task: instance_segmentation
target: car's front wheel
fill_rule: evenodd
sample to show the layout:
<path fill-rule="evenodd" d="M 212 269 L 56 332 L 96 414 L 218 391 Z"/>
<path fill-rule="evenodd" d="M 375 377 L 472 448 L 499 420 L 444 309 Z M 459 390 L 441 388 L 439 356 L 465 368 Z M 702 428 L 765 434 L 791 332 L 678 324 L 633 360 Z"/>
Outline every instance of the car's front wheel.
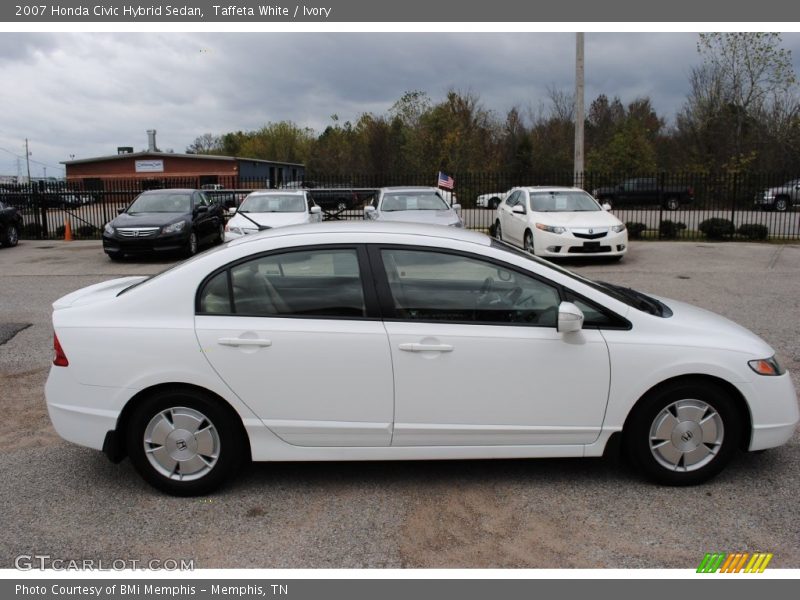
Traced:
<path fill-rule="evenodd" d="M 680 203 L 678 199 L 674 197 L 671 197 L 666 200 L 665 205 L 665 206 L 668 210 L 673 211 L 677 210 L 680 206 Z"/>
<path fill-rule="evenodd" d="M 501 241 L 502 241 L 502 232 L 501 225 L 499 219 L 496 222 L 494 230 L 494 234 L 495 238 Z"/>
<path fill-rule="evenodd" d="M 197 254 L 198 248 L 198 241 L 197 234 L 193 231 L 192 231 L 186 244 L 184 251 L 185 256 L 189 257 L 193 256 Z"/>
<path fill-rule="evenodd" d="M 5 227 L 0 236 L 0 244 L 7 247 L 12 247 L 18 245 L 19 235 L 17 227 L 13 224 L 9 224 L 9 225 Z"/>
<path fill-rule="evenodd" d="M 788 208 L 789 204 L 788 199 L 784 197 L 779 197 L 781 198 L 776 198 L 774 206 L 775 210 L 779 212 L 785 212 Z"/>
<path fill-rule="evenodd" d="M 625 427 L 624 436 L 626 449 L 631 459 L 649 479 L 661 484 L 678 486 L 699 484 L 718 474 L 731 459 L 741 438 L 742 421 L 728 394 L 721 388 L 703 381 L 687 379 L 667 384 L 653 391 L 638 404 Z"/>
<path fill-rule="evenodd" d="M 530 230 L 526 230 L 524 237 L 524 250 L 534 255 L 534 244 L 532 232 Z"/>
<path fill-rule="evenodd" d="M 220 223 L 220 224 L 218 228 L 218 236 L 217 243 L 220 244 L 224 243 L 225 239 L 225 227 L 224 223 Z"/>
<path fill-rule="evenodd" d="M 242 460 L 243 439 L 239 439 L 241 428 L 236 426 L 235 417 L 210 396 L 197 392 L 176 389 L 161 391 L 147 398 L 135 409 L 126 432 L 126 445 L 131 462 L 144 479 L 153 486 L 171 495 L 186 496 L 206 494 L 217 488 L 236 471 Z"/>

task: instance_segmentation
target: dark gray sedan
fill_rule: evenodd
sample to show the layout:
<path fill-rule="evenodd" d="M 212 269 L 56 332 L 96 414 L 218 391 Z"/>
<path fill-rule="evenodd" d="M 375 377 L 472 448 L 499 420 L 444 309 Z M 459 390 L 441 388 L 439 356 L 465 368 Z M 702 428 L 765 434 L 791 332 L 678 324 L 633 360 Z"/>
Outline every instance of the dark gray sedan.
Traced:
<path fill-rule="evenodd" d="M 410 222 L 458 227 L 464 227 L 459 214 L 460 204 L 449 204 L 444 198 L 441 191 L 433 187 L 382 187 L 370 204 L 365 207 L 364 216 L 366 220 L 395 221 Z"/>

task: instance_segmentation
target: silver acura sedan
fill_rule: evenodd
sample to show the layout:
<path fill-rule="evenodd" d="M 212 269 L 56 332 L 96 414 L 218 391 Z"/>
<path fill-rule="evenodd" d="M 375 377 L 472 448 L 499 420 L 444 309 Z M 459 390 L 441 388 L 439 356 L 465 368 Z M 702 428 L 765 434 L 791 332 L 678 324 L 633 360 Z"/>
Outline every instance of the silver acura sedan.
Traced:
<path fill-rule="evenodd" d="M 364 208 L 364 220 L 395 221 L 442 225 L 456 227 L 464 227 L 459 214 L 461 206 L 457 204 L 451 204 L 444 198 L 443 194 L 452 192 L 444 192 L 434 187 L 387 187 L 381 188 L 370 204 Z"/>

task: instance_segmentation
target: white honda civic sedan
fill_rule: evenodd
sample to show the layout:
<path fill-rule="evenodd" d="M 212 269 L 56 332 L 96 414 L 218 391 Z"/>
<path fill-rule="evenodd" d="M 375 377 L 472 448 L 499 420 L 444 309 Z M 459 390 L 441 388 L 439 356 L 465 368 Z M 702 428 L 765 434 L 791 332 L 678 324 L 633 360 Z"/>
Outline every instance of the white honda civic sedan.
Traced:
<path fill-rule="evenodd" d="M 646 476 L 668 485 L 698 484 L 719 472 L 737 450 L 759 450 L 784 444 L 793 434 L 799 417 L 795 389 L 768 344 L 749 331 L 706 310 L 609 284 L 593 282 L 478 233 L 445 227 L 394 223 L 346 222 L 281 228 L 247 236 L 204 253 L 154 277 L 126 277 L 86 287 L 55 301 L 53 318 L 55 357 L 46 387 L 47 404 L 54 427 L 65 440 L 104 451 L 115 462 L 127 456 L 148 483 L 177 495 L 203 494 L 217 487 L 244 461 L 392 460 L 601 456 L 613 436 Z"/>
<path fill-rule="evenodd" d="M 628 245 L 626 226 L 590 195 L 579 188 L 559 187 L 524 187 L 511 190 L 497 209 L 494 226 L 495 237 L 518 246 L 538 256 L 551 257 L 605 256 L 619 260 L 626 254 Z"/>

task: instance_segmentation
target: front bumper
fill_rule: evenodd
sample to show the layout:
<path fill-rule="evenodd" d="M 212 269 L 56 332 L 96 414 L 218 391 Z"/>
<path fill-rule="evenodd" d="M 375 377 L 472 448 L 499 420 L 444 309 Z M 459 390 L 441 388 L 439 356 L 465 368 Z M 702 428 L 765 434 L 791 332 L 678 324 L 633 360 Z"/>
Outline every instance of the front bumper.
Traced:
<path fill-rule="evenodd" d="M 537 229 L 533 234 L 534 242 L 534 251 L 537 256 L 550 257 L 610 256 L 622 256 L 626 254 L 628 247 L 628 241 L 627 230 L 617 233 L 609 231 L 605 236 L 592 239 L 577 237 L 571 230 L 560 234 L 556 234 Z"/>
<path fill-rule="evenodd" d="M 103 237 L 103 249 L 108 254 L 122 254 L 131 255 L 142 254 L 165 253 L 179 251 L 187 246 L 189 238 L 189 232 L 176 233 L 178 234 L 159 235 L 154 237 L 144 238 L 121 238 L 117 236 L 110 236 L 104 232 Z"/>
<path fill-rule="evenodd" d="M 794 435 L 800 416 L 797 395 L 789 373 L 778 376 L 759 376 L 747 384 L 739 384 L 739 389 L 748 400 L 752 424 L 751 437 L 748 450 L 755 451 L 779 446 L 785 443 Z"/>

